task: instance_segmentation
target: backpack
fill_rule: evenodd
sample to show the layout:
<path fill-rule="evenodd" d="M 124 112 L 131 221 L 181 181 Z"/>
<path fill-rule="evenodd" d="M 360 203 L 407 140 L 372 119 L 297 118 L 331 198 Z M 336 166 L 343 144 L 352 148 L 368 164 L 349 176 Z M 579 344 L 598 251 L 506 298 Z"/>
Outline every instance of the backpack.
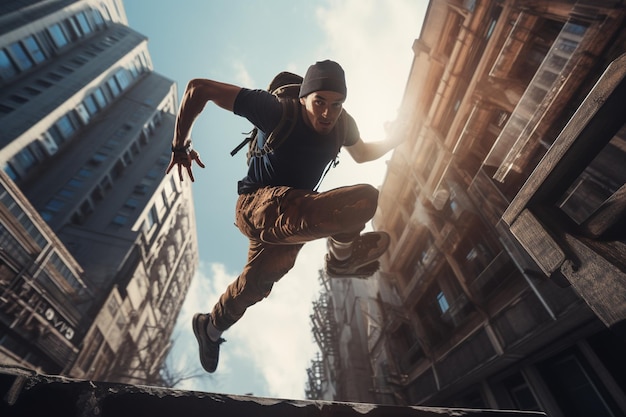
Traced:
<path fill-rule="evenodd" d="M 248 143 L 249 147 L 247 154 L 247 161 L 249 165 L 251 157 L 262 156 L 278 148 L 292 132 L 297 122 L 299 106 L 298 102 L 300 86 L 303 80 L 302 76 L 284 71 L 275 76 L 269 84 L 268 91 L 278 97 L 283 109 L 283 115 L 277 126 L 268 136 L 262 148 L 258 146 L 258 129 L 255 127 L 243 141 L 234 149 L 230 153 L 232 157 L 237 153 Z"/>

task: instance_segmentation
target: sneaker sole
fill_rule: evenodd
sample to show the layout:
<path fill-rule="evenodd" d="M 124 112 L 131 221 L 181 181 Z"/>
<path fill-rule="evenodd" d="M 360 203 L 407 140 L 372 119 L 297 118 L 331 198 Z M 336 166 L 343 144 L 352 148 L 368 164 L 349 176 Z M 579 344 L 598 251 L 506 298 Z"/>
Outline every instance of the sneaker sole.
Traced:
<path fill-rule="evenodd" d="M 192 319 L 192 328 L 197 341 L 199 346 L 199 358 L 202 366 L 207 372 L 211 373 L 215 372 L 216 368 L 212 366 L 208 366 L 204 363 L 202 353 L 206 348 L 205 343 L 204 345 L 203 339 L 200 333 L 201 330 L 200 325 L 201 317 L 205 315 L 197 312 Z"/>
<path fill-rule="evenodd" d="M 380 265 L 379 261 L 374 261 L 362 266 L 353 272 L 346 274 L 336 273 L 329 271 L 326 267 L 325 271 L 328 277 L 333 278 L 358 278 L 363 279 L 371 277 L 375 273 L 379 270 Z"/>
<path fill-rule="evenodd" d="M 377 231 L 373 232 L 368 232 L 363 234 L 362 237 L 374 235 L 380 236 L 378 244 L 378 250 L 365 259 L 359 264 L 352 266 L 356 269 L 359 269 L 368 265 L 378 260 L 387 250 L 389 246 L 390 242 L 390 237 L 388 233 L 381 231 Z"/>

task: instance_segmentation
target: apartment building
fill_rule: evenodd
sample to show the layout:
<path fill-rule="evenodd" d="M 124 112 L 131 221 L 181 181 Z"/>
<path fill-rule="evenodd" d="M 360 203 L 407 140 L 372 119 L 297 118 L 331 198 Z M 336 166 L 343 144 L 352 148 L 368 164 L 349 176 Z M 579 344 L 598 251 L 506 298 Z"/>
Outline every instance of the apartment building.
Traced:
<path fill-rule="evenodd" d="M 392 154 L 373 225 L 392 234 L 392 242 L 376 280 L 377 288 L 358 300 L 334 301 L 335 337 L 351 328 L 351 342 L 368 345 L 370 380 L 354 377 L 368 390 L 368 402 L 540 410 L 551 416 L 617 416 L 626 414 L 626 370 L 622 356 L 625 349 L 626 289 L 624 187 L 626 180 L 626 115 L 623 110 L 626 40 L 625 5 L 617 1 L 466 1 L 432 0 L 419 38 L 413 43 L 414 59 L 398 119 L 409 124 L 409 139 Z M 346 392 L 340 380 L 320 372 L 336 393 Z M 335 374 L 352 372 L 335 361 Z"/>
<path fill-rule="evenodd" d="M 129 27 L 121 0 L 4 1 L 0 8 L 0 163 L 3 172 L 0 207 L 2 232 L 0 258 L 1 284 L 0 357 L 3 362 L 76 377 L 132 383 L 159 383 L 159 372 L 170 346 L 170 335 L 198 261 L 193 202 L 189 183 L 182 183 L 164 173 L 170 158 L 170 144 L 177 106 L 176 84 L 153 70 L 146 37 Z"/>

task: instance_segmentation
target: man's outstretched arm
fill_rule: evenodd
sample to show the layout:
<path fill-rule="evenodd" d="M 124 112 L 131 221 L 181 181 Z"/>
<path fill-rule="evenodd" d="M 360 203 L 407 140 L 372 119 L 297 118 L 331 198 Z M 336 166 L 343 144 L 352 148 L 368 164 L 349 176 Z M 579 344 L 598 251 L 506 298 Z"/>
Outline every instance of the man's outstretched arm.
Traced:
<path fill-rule="evenodd" d="M 185 168 L 191 180 L 194 181 L 192 170 L 192 162 L 196 161 L 200 167 L 204 167 L 197 152 L 191 149 L 191 132 L 194 121 L 203 110 L 207 102 L 211 101 L 220 107 L 232 112 L 235 100 L 242 87 L 206 79 L 193 79 L 187 84 L 176 119 L 174 135 L 172 142 L 172 158 L 165 173 L 169 173 L 174 166 L 178 165 L 179 177 L 182 182 L 183 178 L 182 168 Z"/>
<path fill-rule="evenodd" d="M 377 159 L 396 147 L 406 139 L 407 135 L 405 127 L 401 124 L 396 124 L 391 126 L 386 140 L 371 142 L 364 142 L 361 138 L 355 144 L 346 147 L 348 152 L 357 163 L 369 162 Z"/>

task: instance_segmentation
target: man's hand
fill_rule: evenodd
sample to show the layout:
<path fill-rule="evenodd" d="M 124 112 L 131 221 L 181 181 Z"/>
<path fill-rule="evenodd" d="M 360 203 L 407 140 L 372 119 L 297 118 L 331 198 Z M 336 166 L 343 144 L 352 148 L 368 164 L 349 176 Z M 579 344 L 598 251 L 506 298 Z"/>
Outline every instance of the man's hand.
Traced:
<path fill-rule="evenodd" d="M 183 168 L 184 166 L 192 182 L 194 182 L 194 177 L 192 171 L 192 165 L 194 161 L 202 168 L 206 166 L 203 164 L 197 151 L 193 150 L 188 146 L 183 148 L 172 148 L 172 155 L 169 166 L 167 167 L 166 174 L 170 172 L 175 165 L 178 165 L 178 172 L 180 181 L 183 181 Z"/>
<path fill-rule="evenodd" d="M 395 148 L 405 141 L 409 136 L 410 131 L 409 130 L 410 127 L 408 123 L 409 122 L 397 120 L 393 122 L 386 122 L 384 126 L 385 130 L 387 134 L 387 140 L 391 149 Z"/>

